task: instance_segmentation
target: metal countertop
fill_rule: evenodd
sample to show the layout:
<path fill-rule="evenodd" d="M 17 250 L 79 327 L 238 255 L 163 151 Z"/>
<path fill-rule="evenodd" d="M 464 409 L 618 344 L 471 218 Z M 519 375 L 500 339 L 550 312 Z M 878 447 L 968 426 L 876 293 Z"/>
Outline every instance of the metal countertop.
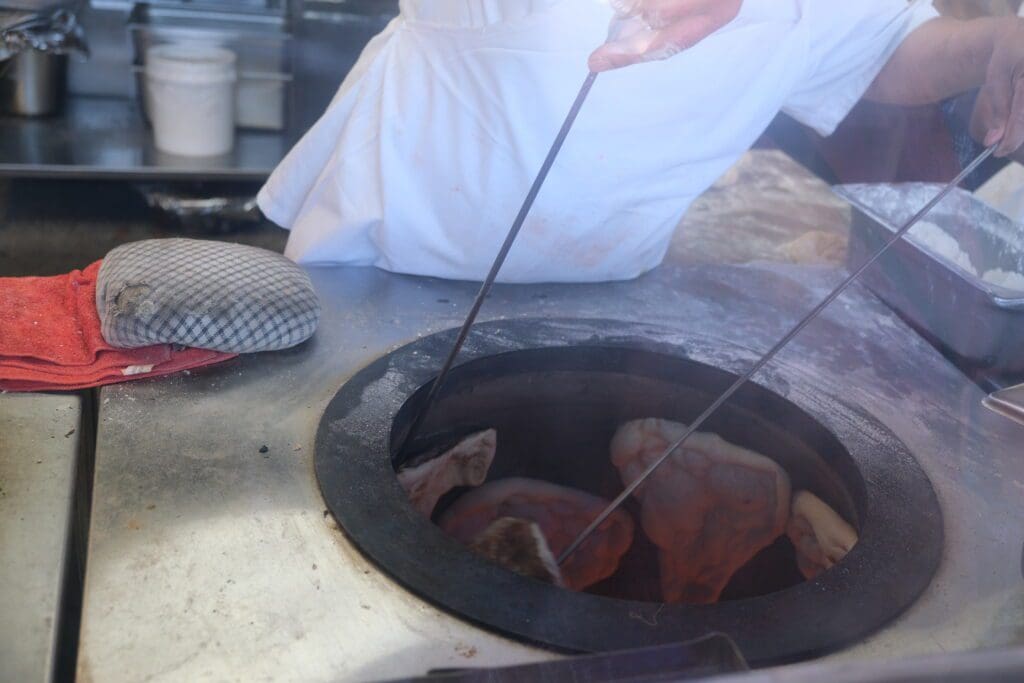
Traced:
<path fill-rule="evenodd" d="M 266 178 L 287 152 L 290 143 L 285 134 L 275 132 L 237 130 L 234 151 L 224 156 L 189 158 L 165 153 L 155 149 L 151 132 L 144 122 L 134 101 L 126 99 L 76 96 L 69 99 L 65 113 L 60 116 L 34 119 L 0 115 L 0 174 L 21 177 L 67 177 L 151 179 L 258 180 Z"/>
<path fill-rule="evenodd" d="M 101 391 L 95 486 L 79 663 L 79 680 L 367 680 L 420 674 L 431 668 L 512 664 L 551 657 L 549 653 L 505 640 L 440 612 L 400 587 L 350 545 L 326 512 L 313 472 L 313 441 L 321 414 L 341 383 L 382 354 L 425 334 L 458 326 L 476 291 L 476 285 L 391 275 L 372 269 L 313 269 L 311 274 L 325 306 L 321 328 L 309 343 L 287 352 L 246 356 L 228 364 L 184 375 L 111 387 Z M 781 395 L 811 387 L 860 405 L 897 434 L 921 462 L 936 489 L 945 518 L 946 554 L 930 589 L 907 613 L 871 638 L 829 658 L 838 662 L 1024 643 L 1024 583 L 1021 572 L 1024 508 L 1024 458 L 1019 458 L 1023 429 L 981 407 L 982 392 L 865 290 L 855 287 L 757 379 Z M 678 344 L 729 370 L 743 370 L 841 277 L 837 269 L 762 262 L 739 266 L 697 264 L 701 253 L 725 262 L 721 244 L 736 241 L 742 262 L 761 253 L 783 261 L 767 244 L 751 253 L 746 237 L 774 229 L 782 242 L 793 239 L 794 214 L 805 231 L 817 226 L 842 234 L 844 213 L 823 185 L 785 165 L 781 180 L 758 185 L 743 198 L 720 188 L 701 199 L 670 249 L 666 265 L 635 282 L 597 285 L 497 287 L 485 305 L 480 320 L 526 317 L 608 318 L 655 323 L 678 331 Z M 735 223 L 755 205 L 759 218 Z"/>
<path fill-rule="evenodd" d="M 293 351 L 252 356 L 190 375 L 105 388 L 101 397 L 95 490 L 79 670 L 83 680 L 374 679 L 469 663 L 498 665 L 545 657 L 544 653 L 497 638 L 440 613 L 400 588 L 350 546 L 328 518 L 312 471 L 313 439 L 323 408 L 345 379 L 380 355 L 420 335 L 457 325 L 474 292 L 474 286 L 390 275 L 370 269 L 325 269 L 312 272 L 326 309 L 320 331 L 310 343 Z M 947 554 L 930 590 L 894 625 L 836 657 L 881 657 L 1020 642 L 1024 633 L 1024 584 L 1020 576 L 1024 466 L 1019 454 L 1021 428 L 981 407 L 982 392 L 870 296 L 859 290 L 845 297 L 758 380 L 784 395 L 797 382 L 857 402 L 892 429 L 921 461 L 938 492 L 946 520 Z M 683 346 L 692 335 L 721 340 L 720 364 L 735 371 L 751 361 L 839 277 L 832 269 L 767 266 L 666 266 L 634 283 L 557 287 L 498 287 L 485 308 L 485 318 L 548 316 L 652 321 L 679 329 Z"/>
<path fill-rule="evenodd" d="M 81 425 L 82 409 L 81 400 L 78 395 L 0 394 L 0 567 L 0 661 L 2 665 L 0 679 L 12 681 L 50 681 L 54 674 L 58 644 L 59 619 L 72 525 L 72 493 L 82 431 Z"/>

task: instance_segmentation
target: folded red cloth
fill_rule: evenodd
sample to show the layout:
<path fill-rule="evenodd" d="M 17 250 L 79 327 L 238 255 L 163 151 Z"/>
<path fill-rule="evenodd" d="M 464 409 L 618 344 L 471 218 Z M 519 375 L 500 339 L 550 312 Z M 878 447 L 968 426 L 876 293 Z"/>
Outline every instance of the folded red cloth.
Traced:
<path fill-rule="evenodd" d="M 221 362 L 237 355 L 197 349 L 180 349 L 164 344 L 135 349 L 116 349 L 105 342 L 100 331 L 100 322 L 95 303 L 96 279 L 100 265 L 99 261 L 83 270 L 60 276 L 48 277 L 0 278 L 0 391 L 34 391 L 82 389 L 147 377 L 157 376 Z"/>

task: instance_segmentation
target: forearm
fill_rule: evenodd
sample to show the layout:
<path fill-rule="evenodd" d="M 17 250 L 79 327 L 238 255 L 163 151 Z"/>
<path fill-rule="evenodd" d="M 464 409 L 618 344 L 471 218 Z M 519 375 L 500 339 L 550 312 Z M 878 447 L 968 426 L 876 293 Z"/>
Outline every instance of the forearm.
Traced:
<path fill-rule="evenodd" d="M 998 32 L 1005 29 L 1007 19 L 985 18 L 967 21 L 939 17 L 922 25 L 905 39 L 876 79 L 866 95 L 867 99 L 881 103 L 910 106 L 934 103 L 981 86 L 985 83 L 987 71 Z"/>

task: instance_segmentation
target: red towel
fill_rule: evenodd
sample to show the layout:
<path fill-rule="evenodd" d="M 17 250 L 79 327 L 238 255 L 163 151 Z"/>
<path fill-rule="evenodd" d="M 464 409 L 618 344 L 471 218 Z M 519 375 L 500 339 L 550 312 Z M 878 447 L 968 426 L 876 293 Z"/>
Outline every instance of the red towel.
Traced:
<path fill-rule="evenodd" d="M 158 345 L 135 349 L 117 349 L 107 344 L 101 335 L 99 318 L 95 303 L 96 279 L 101 262 L 97 261 L 84 270 L 53 277 L 0 278 L 0 391 L 19 391 L 73 390 L 162 375 L 220 362 L 238 355 L 195 349 L 177 349 L 169 345 Z"/>

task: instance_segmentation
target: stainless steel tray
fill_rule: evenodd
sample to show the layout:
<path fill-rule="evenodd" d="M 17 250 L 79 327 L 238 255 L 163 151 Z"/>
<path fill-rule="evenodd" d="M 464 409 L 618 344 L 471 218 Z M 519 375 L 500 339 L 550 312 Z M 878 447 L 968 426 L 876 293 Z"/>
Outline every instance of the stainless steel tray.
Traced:
<path fill-rule="evenodd" d="M 972 273 L 928 251 L 911 235 L 897 244 L 862 276 L 866 285 L 932 343 L 971 369 L 1002 373 L 1024 372 L 1024 294 L 985 282 L 979 275 L 994 268 L 1024 273 L 1024 228 L 963 190 L 956 190 L 923 219 L 940 227 L 960 244 L 971 260 L 978 274 Z M 916 183 L 895 185 L 843 185 L 834 191 L 853 205 L 854 211 L 847 262 L 851 268 L 859 266 L 938 191 L 938 185 Z"/>
<path fill-rule="evenodd" d="M 983 405 L 1001 415 L 1024 425 L 1024 383 L 992 393 L 983 400 Z"/>

